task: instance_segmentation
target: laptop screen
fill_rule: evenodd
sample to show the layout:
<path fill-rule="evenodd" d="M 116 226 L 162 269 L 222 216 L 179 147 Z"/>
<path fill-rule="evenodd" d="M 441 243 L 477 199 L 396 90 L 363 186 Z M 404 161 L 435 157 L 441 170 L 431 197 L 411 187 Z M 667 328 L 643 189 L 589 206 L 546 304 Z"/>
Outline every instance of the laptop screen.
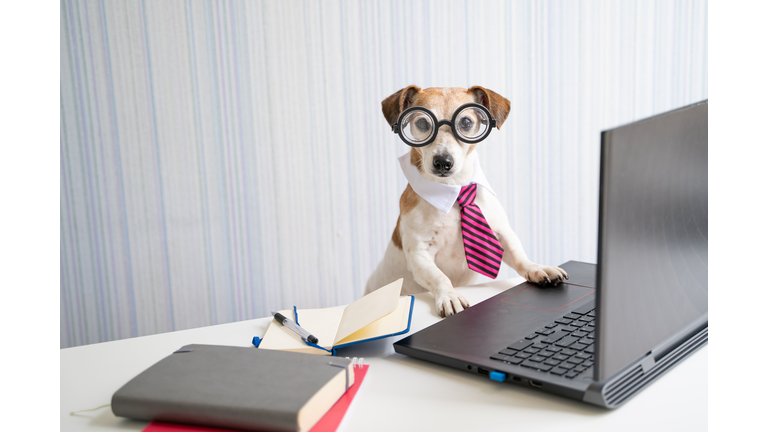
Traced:
<path fill-rule="evenodd" d="M 603 132 L 600 189 L 600 219 L 598 257 L 598 326 L 596 370 L 595 379 L 604 381 L 688 327 L 708 313 L 707 245 L 708 235 L 708 182 L 707 175 L 708 153 L 708 105 L 706 101 L 611 130 Z"/>

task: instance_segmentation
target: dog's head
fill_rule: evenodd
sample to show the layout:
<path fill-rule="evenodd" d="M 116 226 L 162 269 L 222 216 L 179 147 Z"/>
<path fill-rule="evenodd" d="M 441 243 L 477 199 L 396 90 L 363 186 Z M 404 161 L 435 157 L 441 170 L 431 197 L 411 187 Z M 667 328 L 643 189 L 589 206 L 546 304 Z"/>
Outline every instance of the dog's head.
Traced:
<path fill-rule="evenodd" d="M 490 90 L 477 86 L 468 89 L 460 88 L 432 88 L 422 89 L 412 85 L 394 93 L 382 102 L 382 111 L 389 125 L 396 123 L 401 113 L 409 107 L 419 106 L 429 109 L 439 121 L 452 119 L 457 108 L 468 103 L 478 103 L 488 109 L 496 122 L 496 127 L 500 128 L 508 116 L 510 109 L 510 101 Z M 442 183 L 453 183 L 452 178 L 461 173 L 464 168 L 467 157 L 479 144 L 468 144 L 456 138 L 448 125 L 440 127 L 434 141 L 423 147 L 411 147 L 411 163 L 419 168 L 422 174 L 431 180 Z M 472 119 L 464 119 L 465 123 Z"/>

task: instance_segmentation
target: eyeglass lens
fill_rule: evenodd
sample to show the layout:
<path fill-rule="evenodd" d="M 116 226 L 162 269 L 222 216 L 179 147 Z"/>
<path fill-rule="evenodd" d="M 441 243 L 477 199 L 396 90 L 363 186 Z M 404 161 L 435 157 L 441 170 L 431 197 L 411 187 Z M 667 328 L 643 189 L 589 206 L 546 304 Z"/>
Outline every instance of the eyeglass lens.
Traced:
<path fill-rule="evenodd" d="M 416 110 L 409 113 L 402 119 L 401 128 L 403 136 L 410 142 L 414 144 L 420 144 L 425 142 L 431 138 L 435 126 L 431 117 L 424 112 Z"/>
<path fill-rule="evenodd" d="M 463 137 L 463 138 L 471 141 L 483 136 L 489 128 L 489 119 L 486 112 L 476 107 L 469 107 L 462 110 L 455 118 L 455 131 Z"/>

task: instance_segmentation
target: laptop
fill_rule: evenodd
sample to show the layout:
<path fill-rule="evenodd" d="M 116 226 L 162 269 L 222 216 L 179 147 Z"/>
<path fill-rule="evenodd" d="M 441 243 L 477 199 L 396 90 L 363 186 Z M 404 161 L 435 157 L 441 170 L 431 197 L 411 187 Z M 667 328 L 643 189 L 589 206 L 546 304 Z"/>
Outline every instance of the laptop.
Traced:
<path fill-rule="evenodd" d="M 708 206 L 708 105 L 705 101 L 617 128 L 602 132 L 597 265 L 572 260 L 559 266 L 569 274 L 569 281 L 556 287 L 543 287 L 525 282 L 394 343 L 399 353 L 487 377 L 500 382 L 525 386 L 609 408 L 617 408 L 707 343 L 708 337 Z"/>

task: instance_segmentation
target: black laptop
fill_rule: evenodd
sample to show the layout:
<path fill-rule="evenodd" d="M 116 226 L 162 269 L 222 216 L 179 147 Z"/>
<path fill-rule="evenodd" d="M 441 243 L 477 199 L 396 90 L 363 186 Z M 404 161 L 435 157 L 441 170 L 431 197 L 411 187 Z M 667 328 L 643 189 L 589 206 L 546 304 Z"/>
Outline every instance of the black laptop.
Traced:
<path fill-rule="evenodd" d="M 616 408 L 708 342 L 708 216 L 707 212 L 708 106 L 706 101 L 602 132 L 599 214 L 598 265 L 572 261 L 561 265 L 571 279 L 556 287 L 543 287 L 525 282 L 395 343 L 396 352 L 488 377 L 497 381 L 521 385 L 610 408 Z"/>

